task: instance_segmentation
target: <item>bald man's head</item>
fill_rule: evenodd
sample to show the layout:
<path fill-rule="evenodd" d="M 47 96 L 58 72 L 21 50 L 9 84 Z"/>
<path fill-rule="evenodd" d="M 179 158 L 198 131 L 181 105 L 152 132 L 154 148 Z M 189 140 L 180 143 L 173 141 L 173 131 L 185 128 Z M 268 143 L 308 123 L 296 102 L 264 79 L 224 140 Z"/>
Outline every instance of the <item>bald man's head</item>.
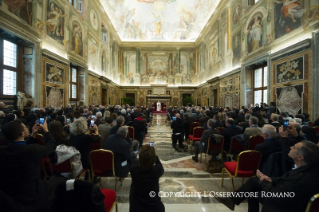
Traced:
<path fill-rule="evenodd" d="M 176 118 L 180 118 L 180 114 L 178 112 L 176 115 Z"/>
<path fill-rule="evenodd" d="M 300 124 L 296 123 L 298 122 L 293 121 L 289 121 L 289 125 L 290 125 L 296 128 L 296 130 L 299 134 L 301 127 L 300 129 Z"/>

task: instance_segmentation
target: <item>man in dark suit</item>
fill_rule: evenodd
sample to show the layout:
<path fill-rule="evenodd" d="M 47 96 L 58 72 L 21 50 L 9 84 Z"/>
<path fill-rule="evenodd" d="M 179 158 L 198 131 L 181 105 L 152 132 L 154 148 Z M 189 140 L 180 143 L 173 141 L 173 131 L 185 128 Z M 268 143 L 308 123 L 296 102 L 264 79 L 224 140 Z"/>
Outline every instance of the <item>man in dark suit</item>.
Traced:
<path fill-rule="evenodd" d="M 220 122 L 218 114 L 215 114 L 213 117 L 213 123 L 212 127 L 216 128 L 219 127 L 223 127 L 222 123 Z"/>
<path fill-rule="evenodd" d="M 118 116 L 116 119 L 116 124 L 117 122 L 116 126 L 113 126 L 110 130 L 110 131 L 109 135 L 113 135 L 117 133 L 119 128 L 122 126 L 124 126 L 125 120 L 126 119 L 122 116 Z M 133 150 L 134 148 L 134 150 L 138 148 L 138 141 L 134 140 L 133 142 L 128 135 L 127 137 L 126 135 L 125 139 L 129 144 L 131 146 L 131 150 Z"/>
<path fill-rule="evenodd" d="M 200 140 L 201 141 L 196 141 L 194 145 L 194 150 L 195 156 L 192 157 L 193 160 L 197 162 L 198 162 L 198 154 L 205 151 L 207 149 L 208 143 L 208 138 L 213 134 L 220 134 L 220 131 L 217 130 L 212 127 L 214 122 L 214 120 L 213 119 L 209 119 L 207 122 L 207 127 L 208 129 L 204 131 L 202 136 Z"/>
<path fill-rule="evenodd" d="M 133 160 L 136 160 L 136 154 L 130 151 L 131 147 L 127 142 L 125 139 L 128 135 L 128 127 L 126 126 L 122 126 L 118 129 L 117 133 L 110 136 L 108 138 L 105 142 L 103 148 L 112 151 L 114 155 L 114 163 L 115 173 L 117 177 L 127 177 L 128 174 L 130 170 L 130 166 Z"/>
<path fill-rule="evenodd" d="M 225 125 L 226 123 L 226 128 L 224 130 L 222 134 L 223 135 L 225 140 L 224 141 L 224 148 L 223 148 L 227 153 L 229 150 L 231 141 L 231 137 L 235 136 L 236 135 L 242 134 L 242 130 L 234 125 L 234 122 L 232 118 L 230 118 L 226 120 Z"/>
<path fill-rule="evenodd" d="M 239 115 L 237 119 L 238 123 L 246 122 L 245 121 L 245 115 L 243 111 L 241 111 L 240 110 Z"/>
<path fill-rule="evenodd" d="M 32 212 L 35 211 L 49 211 L 47 207 L 48 205 L 48 194 L 54 194 L 55 187 L 51 184 L 52 182 L 60 179 L 59 177 L 45 182 L 46 184 L 40 178 L 39 173 L 39 160 L 50 155 L 54 154 L 56 147 L 56 143 L 52 135 L 48 130 L 46 120 L 43 125 L 37 124 L 32 128 L 32 137 L 29 138 L 29 129 L 19 120 L 13 120 L 2 127 L 2 133 L 6 139 L 10 141 L 8 145 L 0 148 L 0 168 L 1 172 L 0 179 L 0 190 L 12 199 L 12 203 L 16 207 L 16 211 Z M 37 139 L 33 138 L 39 129 L 44 130 L 44 145 L 39 145 Z M 46 185 L 51 185 L 51 186 L 46 188 Z M 24 140 L 30 138 L 26 141 Z"/>
<path fill-rule="evenodd" d="M 244 195 L 236 195 L 245 192 L 258 192 L 258 195 L 248 198 L 248 211 L 259 211 L 259 203 L 263 204 L 263 211 L 285 211 L 294 212 L 305 211 L 308 203 L 311 197 L 319 192 L 319 171 L 318 167 L 319 163 L 319 146 L 309 141 L 303 141 L 292 146 L 288 156 L 294 160 L 297 168 L 290 171 L 280 177 L 274 178 L 270 178 L 257 170 L 257 178 L 251 178 L 235 192 L 235 197 L 229 198 L 223 198 L 217 197 L 216 199 L 232 210 L 234 210 L 235 204 L 238 205 L 245 199 Z M 288 197 L 284 197 L 284 195 L 291 195 Z M 273 196 L 277 195 L 277 197 Z"/>
<path fill-rule="evenodd" d="M 262 135 L 265 140 L 264 143 L 259 144 L 255 146 L 255 150 L 259 151 L 262 155 L 262 157 L 259 166 L 261 170 L 262 168 L 264 163 L 272 153 L 279 152 L 281 151 L 281 144 L 275 137 L 276 133 L 276 129 L 274 126 L 267 124 L 262 128 Z"/>
<path fill-rule="evenodd" d="M 97 112 L 96 115 L 95 125 L 96 124 L 98 127 L 101 123 L 102 124 L 106 122 L 102 121 L 102 113 L 101 112 Z"/>
<path fill-rule="evenodd" d="M 250 114 L 246 114 L 245 117 L 245 122 L 241 122 L 240 126 L 243 128 L 243 134 L 245 132 L 246 128 L 249 128 L 250 127 L 249 122 L 249 120 L 251 116 Z"/>

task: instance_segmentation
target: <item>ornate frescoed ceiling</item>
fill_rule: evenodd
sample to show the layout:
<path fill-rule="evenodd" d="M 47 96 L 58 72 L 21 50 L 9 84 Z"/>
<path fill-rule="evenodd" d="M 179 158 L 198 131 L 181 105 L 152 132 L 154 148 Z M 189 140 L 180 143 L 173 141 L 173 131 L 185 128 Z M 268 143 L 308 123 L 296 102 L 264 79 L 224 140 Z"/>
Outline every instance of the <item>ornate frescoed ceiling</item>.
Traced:
<path fill-rule="evenodd" d="M 100 1 L 118 33 L 122 41 L 163 41 L 167 42 L 172 41 L 176 42 L 180 41 L 185 42 L 194 42 L 197 38 L 220 1 L 221 0 L 100 0 Z"/>

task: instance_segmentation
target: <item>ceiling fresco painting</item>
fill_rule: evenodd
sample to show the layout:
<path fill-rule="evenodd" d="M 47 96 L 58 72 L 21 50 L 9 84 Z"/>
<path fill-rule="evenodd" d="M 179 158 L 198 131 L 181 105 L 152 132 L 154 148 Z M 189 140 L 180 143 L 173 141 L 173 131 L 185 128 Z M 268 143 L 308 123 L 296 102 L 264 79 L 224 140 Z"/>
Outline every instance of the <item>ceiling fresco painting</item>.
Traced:
<path fill-rule="evenodd" d="M 129 0 L 100 0 L 100 1 L 110 18 L 122 41 L 171 41 L 194 42 L 197 38 L 220 1 L 221 0 L 210 1 L 212 0 Z"/>

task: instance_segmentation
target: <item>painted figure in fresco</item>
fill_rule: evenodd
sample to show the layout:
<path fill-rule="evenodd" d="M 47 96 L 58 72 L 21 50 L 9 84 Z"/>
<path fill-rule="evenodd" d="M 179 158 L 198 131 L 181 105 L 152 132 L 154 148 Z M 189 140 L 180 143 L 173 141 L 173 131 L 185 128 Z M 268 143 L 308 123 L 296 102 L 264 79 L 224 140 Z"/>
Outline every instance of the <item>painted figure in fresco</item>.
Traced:
<path fill-rule="evenodd" d="M 160 15 L 156 16 L 152 11 L 152 13 L 155 19 L 154 21 L 155 29 L 155 34 L 158 35 L 160 34 L 161 30 L 161 20 L 162 22 Z"/>
<path fill-rule="evenodd" d="M 75 23 L 73 31 L 74 45 L 74 53 L 76 54 L 80 54 L 82 47 L 82 32 L 80 27 L 77 23 L 76 25 Z"/>
<path fill-rule="evenodd" d="M 301 9 L 300 4 L 300 0 L 281 0 L 283 1 L 274 0 L 275 3 L 279 4 L 283 4 L 283 6 L 281 11 L 284 15 L 286 19 L 288 15 L 292 20 L 294 22 L 296 22 L 296 19 L 294 18 L 301 18 L 306 10 L 305 9 Z"/>
<path fill-rule="evenodd" d="M 52 3 L 51 4 L 50 6 L 51 10 L 48 14 L 47 27 L 48 32 L 52 34 L 54 34 L 58 36 L 63 36 L 63 30 L 61 22 L 62 22 L 61 18 L 64 17 L 61 13 L 60 9 Z"/>
<path fill-rule="evenodd" d="M 32 12 L 33 14 L 32 7 L 32 2 L 31 0 L 25 1 L 27 0 L 4 0 L 4 1 L 9 7 L 9 11 L 13 13 L 17 16 L 21 18 L 25 21 L 30 25 L 32 25 Z"/>
<path fill-rule="evenodd" d="M 161 111 L 161 104 L 158 100 L 157 105 L 157 111 Z"/>
<path fill-rule="evenodd" d="M 247 32 L 248 36 L 248 42 L 250 43 L 251 49 L 250 47 L 250 52 L 254 52 L 256 50 L 260 47 L 260 42 L 262 38 L 262 27 L 258 18 L 259 17 L 255 17 L 254 22 L 254 23 L 252 26 L 250 25 L 249 24 Z"/>
<path fill-rule="evenodd" d="M 236 25 L 237 24 L 240 17 L 240 5 L 236 5 L 235 9 L 234 7 L 233 20 L 233 25 Z"/>

